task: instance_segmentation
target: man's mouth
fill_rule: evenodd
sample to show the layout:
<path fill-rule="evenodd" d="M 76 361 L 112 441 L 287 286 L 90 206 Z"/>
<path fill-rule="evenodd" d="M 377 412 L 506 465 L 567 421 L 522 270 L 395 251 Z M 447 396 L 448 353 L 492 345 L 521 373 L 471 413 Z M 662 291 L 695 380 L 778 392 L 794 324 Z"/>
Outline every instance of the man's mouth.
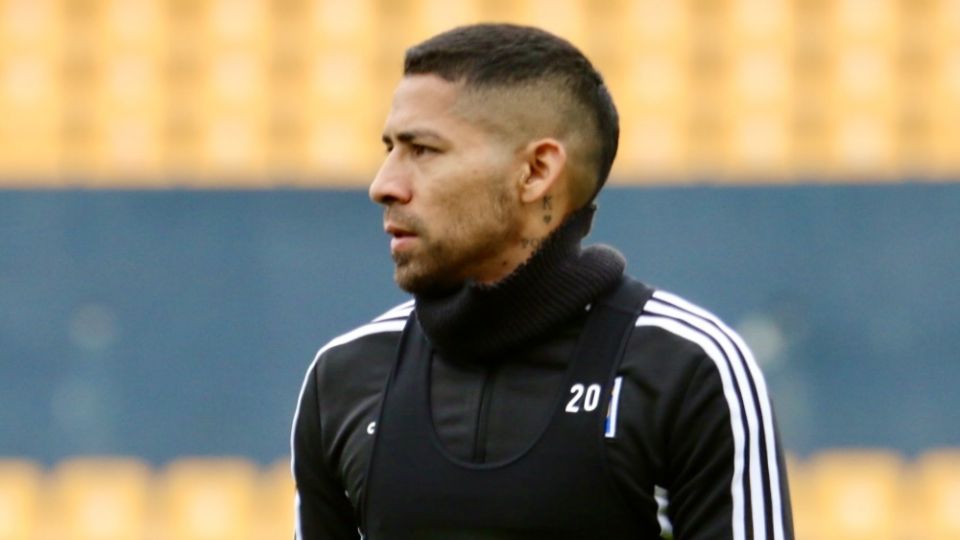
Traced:
<path fill-rule="evenodd" d="M 417 236 L 415 232 L 393 224 L 387 224 L 384 231 L 392 237 L 390 245 L 392 253 L 393 252 L 404 249 L 413 243 Z"/>
<path fill-rule="evenodd" d="M 407 228 L 397 225 L 391 223 L 385 224 L 384 230 L 387 234 L 396 238 L 414 236 L 416 236 L 415 232 Z"/>

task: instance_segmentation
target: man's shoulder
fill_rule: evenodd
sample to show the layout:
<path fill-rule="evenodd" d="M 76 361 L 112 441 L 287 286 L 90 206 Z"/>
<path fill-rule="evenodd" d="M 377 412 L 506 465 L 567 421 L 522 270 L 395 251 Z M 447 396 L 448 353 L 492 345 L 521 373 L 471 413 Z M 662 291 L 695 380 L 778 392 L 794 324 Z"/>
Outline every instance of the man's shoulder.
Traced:
<path fill-rule="evenodd" d="M 396 338 L 401 333 L 414 308 L 414 300 L 409 300 L 390 309 L 366 323 L 334 338 L 324 345 L 317 353 L 318 357 L 333 351 L 341 351 L 361 347 L 367 343 L 381 340 L 392 335 Z"/>
<path fill-rule="evenodd" d="M 369 322 L 366 326 L 373 324 L 399 320 L 406 321 L 413 312 L 415 305 L 415 300 L 412 299 L 395 306 L 389 309 Z"/>
<path fill-rule="evenodd" d="M 699 306 L 677 295 L 657 289 L 639 312 L 620 367 L 620 374 L 656 390 L 666 403 L 674 402 L 670 396 L 710 395 L 726 401 L 732 415 L 741 408 L 738 400 L 753 403 L 755 391 L 764 404 L 766 399 L 766 386 L 762 373 L 749 348 L 742 338 L 720 318 Z"/>
<path fill-rule="evenodd" d="M 332 339 L 321 347 L 316 354 L 314 364 L 321 362 L 328 362 L 332 359 L 346 360 L 358 357 L 377 357 L 387 354 L 392 355 L 395 350 L 396 343 L 414 308 L 414 301 L 410 300 L 394 307 L 374 318 L 367 323 L 357 327 Z"/>
<path fill-rule="evenodd" d="M 643 354 L 647 361 L 677 363 L 699 363 L 703 361 L 724 362 L 734 357 L 741 362 L 753 364 L 752 354 L 743 339 L 719 317 L 696 304 L 672 292 L 655 289 L 652 295 L 644 304 L 635 321 L 635 328 L 630 341 L 630 350 Z"/>

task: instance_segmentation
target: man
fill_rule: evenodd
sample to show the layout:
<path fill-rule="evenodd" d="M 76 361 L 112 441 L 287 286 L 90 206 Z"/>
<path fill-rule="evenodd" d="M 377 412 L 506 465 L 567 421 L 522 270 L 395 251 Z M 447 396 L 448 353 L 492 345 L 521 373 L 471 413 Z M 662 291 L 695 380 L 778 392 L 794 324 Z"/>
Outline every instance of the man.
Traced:
<path fill-rule="evenodd" d="M 579 247 L 591 224 L 595 197 L 610 171 L 618 141 L 618 116 L 603 81 L 585 57 L 569 43 L 538 29 L 508 25 L 476 25 L 448 31 L 410 49 L 383 133 L 387 155 L 369 190 L 371 198 L 382 206 L 398 285 L 416 298 L 325 345 L 307 372 L 294 420 L 291 445 L 297 489 L 297 537 L 301 539 L 644 539 L 671 531 L 676 539 L 791 539 L 792 528 L 784 467 L 765 384 L 744 343 L 718 319 L 672 294 L 650 289 L 623 275 L 625 260 L 611 247 Z"/>

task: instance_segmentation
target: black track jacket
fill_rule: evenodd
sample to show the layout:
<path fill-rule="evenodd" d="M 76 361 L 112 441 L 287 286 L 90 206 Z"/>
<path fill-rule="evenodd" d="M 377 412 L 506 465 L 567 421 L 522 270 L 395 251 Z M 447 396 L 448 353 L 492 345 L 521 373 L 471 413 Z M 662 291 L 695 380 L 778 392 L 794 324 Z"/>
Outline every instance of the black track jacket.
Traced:
<path fill-rule="evenodd" d="M 674 295 L 659 290 L 642 308 L 621 363 L 608 416 L 606 446 L 609 469 L 627 502 L 655 539 L 662 533 L 678 540 L 792 540 L 793 534 L 785 466 L 765 381 L 745 343 L 718 318 Z M 291 438 L 293 471 L 297 488 L 297 540 L 341 540 L 361 538 L 358 518 L 382 390 L 396 359 L 398 340 L 414 304 L 410 301 L 323 346 L 307 371 L 295 413 Z M 431 367 L 431 398 L 434 427 L 441 441 L 453 455 L 475 462 L 495 461 L 515 454 L 536 436 L 531 431 L 553 407 L 581 407 L 586 389 L 560 388 L 565 368 L 586 315 L 563 326 L 547 339 L 508 356 L 484 363 L 460 363 L 434 355 Z"/>

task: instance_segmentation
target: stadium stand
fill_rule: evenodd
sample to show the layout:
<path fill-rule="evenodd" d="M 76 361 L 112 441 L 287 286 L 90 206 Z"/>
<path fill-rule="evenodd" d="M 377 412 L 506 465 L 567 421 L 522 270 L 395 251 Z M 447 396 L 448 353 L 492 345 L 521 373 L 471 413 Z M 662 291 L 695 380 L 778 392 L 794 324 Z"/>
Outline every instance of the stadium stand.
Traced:
<path fill-rule="evenodd" d="M 269 100 L 269 48 L 271 29 L 268 4 L 264 2 L 210 2 L 199 23 L 203 40 L 199 48 L 206 66 L 200 96 L 201 120 L 199 177 L 237 178 L 242 182 L 252 178 L 262 178 L 265 172 L 267 143 L 267 119 Z"/>
<path fill-rule="evenodd" d="M 903 462 L 896 454 L 878 450 L 824 451 L 807 464 L 808 477 L 803 480 L 810 483 L 812 501 L 816 508 L 817 530 L 818 537 L 827 540 L 891 540 L 902 538 L 905 530 L 903 509 L 905 505 L 904 491 Z"/>
<path fill-rule="evenodd" d="M 41 495 L 44 491 L 41 470 L 37 465 L 25 460 L 0 459 L 0 540 L 24 540 L 37 538 L 39 533 Z"/>
<path fill-rule="evenodd" d="M 286 459 L 282 459 L 262 471 L 258 486 L 258 527 L 260 539 L 279 538 L 287 538 L 290 534 L 294 516 L 294 497 L 295 489 L 290 469 L 290 462 Z"/>
<path fill-rule="evenodd" d="M 960 171 L 960 86 L 957 81 L 955 37 L 960 26 L 953 1 L 904 2 L 895 0 L 661 2 L 656 0 L 470 1 L 403 0 L 233 1 L 4 0 L 0 26 L 0 146 L 0 184 L 154 187 L 174 185 L 235 186 L 365 184 L 379 162 L 379 131 L 405 46 L 452 25 L 483 20 L 537 24 L 566 36 L 592 56 L 606 76 L 622 110 L 623 149 L 613 176 L 620 182 L 691 182 L 874 181 L 913 177 L 943 178 Z"/>
<path fill-rule="evenodd" d="M 151 467 L 136 459 L 115 457 L 69 459 L 46 471 L 33 462 L 18 460 L 0 460 L 0 540 L 261 540 L 290 537 L 292 529 L 294 488 L 286 458 L 261 467 L 241 458 L 181 458 L 163 468 Z M 827 450 L 803 459 L 789 455 L 790 486 L 797 540 L 869 539 L 874 540 L 960 540 L 960 450 L 946 448 L 928 451 L 911 461 L 894 452 L 864 449 Z"/>
<path fill-rule="evenodd" d="M 58 2 L 13 2 L 6 6 L 5 14 L 0 20 L 0 115 L 4 120 L 0 124 L 0 169 L 3 178 L 30 178 L 37 182 L 49 182 L 56 171 L 58 155 L 57 146 L 50 144 L 58 140 L 59 135 L 63 87 L 57 67 L 61 61 L 63 34 L 59 25 Z"/>
<path fill-rule="evenodd" d="M 654 3 L 644 2 L 637 4 L 625 19 L 622 35 L 626 38 L 623 46 L 638 52 L 625 58 L 620 71 L 608 74 L 623 119 L 633 118 L 623 122 L 621 148 L 618 154 L 619 166 L 629 170 L 638 169 L 647 170 L 652 175 L 665 179 L 678 179 L 686 173 L 687 151 L 685 144 L 687 113 L 685 108 L 692 90 L 688 80 L 690 73 L 685 68 L 685 45 L 687 38 L 686 12 L 676 3 Z"/>
<path fill-rule="evenodd" d="M 240 458 L 193 458 L 179 460 L 173 463 L 164 471 L 162 481 L 163 501 L 160 505 L 161 524 L 158 529 L 163 532 L 161 537 L 182 540 L 254 540 L 255 516 L 258 472 L 252 463 Z"/>
<path fill-rule="evenodd" d="M 794 455 L 788 454 L 786 458 L 787 462 L 789 488 L 793 513 L 794 527 L 797 538 L 806 539 L 820 538 L 818 527 L 818 511 L 816 507 L 816 500 L 811 490 L 809 475 L 806 465 Z"/>
<path fill-rule="evenodd" d="M 914 521 L 917 537 L 931 540 L 960 540 L 960 450 L 954 449 L 929 450 L 916 461 L 915 476 L 913 515 L 917 517 Z"/>
<path fill-rule="evenodd" d="M 47 514 L 47 522 L 51 525 L 54 537 L 64 540 L 123 540 L 133 538 L 143 538 L 150 527 L 148 512 L 152 505 L 150 499 L 152 475 L 147 465 L 138 460 L 130 458 L 76 458 L 60 463 L 52 474 L 51 492 L 56 510 Z"/>
<path fill-rule="evenodd" d="M 330 187 L 367 185 L 382 155 L 379 133 L 406 46 L 453 25 L 483 20 L 536 24 L 567 37 L 593 58 L 611 86 L 621 112 L 622 136 L 614 183 L 698 183 L 864 182 L 956 179 L 960 167 L 960 2 L 949 0 L 460 0 L 0 0 L 0 188 Z M 260 468 L 245 458 L 180 458 L 162 468 L 128 457 L 77 457 L 51 466 L 0 456 L 0 540 L 259 540 L 289 538 L 293 519 L 292 483 L 286 459 Z M 884 450 L 856 449 L 828 450 L 788 461 L 797 535 L 802 540 L 960 540 L 960 449 L 929 450 L 914 459 Z"/>

